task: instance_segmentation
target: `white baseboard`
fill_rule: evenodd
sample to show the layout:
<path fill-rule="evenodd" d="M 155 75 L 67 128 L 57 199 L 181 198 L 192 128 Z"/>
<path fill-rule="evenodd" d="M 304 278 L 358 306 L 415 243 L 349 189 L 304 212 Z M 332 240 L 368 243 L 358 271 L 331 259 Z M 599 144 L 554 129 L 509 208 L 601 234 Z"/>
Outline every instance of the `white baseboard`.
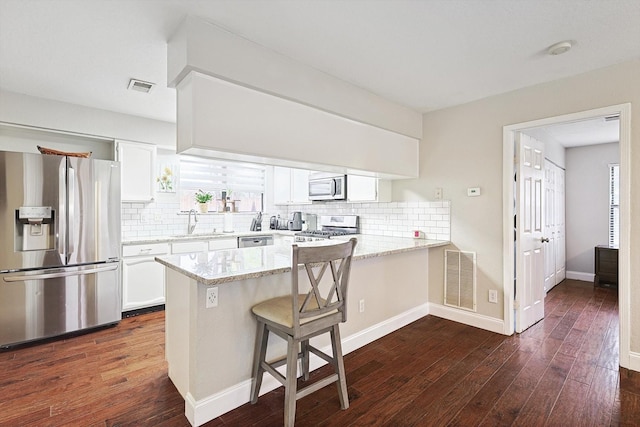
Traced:
<path fill-rule="evenodd" d="M 430 303 L 429 306 L 429 314 L 449 320 L 475 327 L 500 334 L 505 334 L 504 321 L 502 320 L 483 315 L 438 304 Z"/>
<path fill-rule="evenodd" d="M 634 352 L 630 352 L 629 365 L 629 369 L 635 371 L 640 372 L 640 353 Z"/>
<path fill-rule="evenodd" d="M 573 271 L 566 271 L 566 278 L 568 279 L 584 281 L 589 282 L 594 282 L 595 273 L 589 273 Z"/>
<path fill-rule="evenodd" d="M 194 426 L 199 426 L 248 402 L 250 397 L 251 383 L 250 379 L 235 385 L 215 394 L 206 397 L 198 401 L 194 400 L 192 395 L 188 393 L 185 399 L 185 414 L 189 422 Z M 423 304 L 377 324 L 342 339 L 343 354 L 347 354 L 415 321 L 429 314 L 429 304 Z M 260 396 L 282 385 L 270 375 L 264 375 Z M 310 360 L 310 369 L 314 370 L 327 363 L 313 354 Z M 331 350 L 330 345 L 320 349 L 330 354 Z M 282 371 L 284 375 L 284 367 L 280 367 Z"/>

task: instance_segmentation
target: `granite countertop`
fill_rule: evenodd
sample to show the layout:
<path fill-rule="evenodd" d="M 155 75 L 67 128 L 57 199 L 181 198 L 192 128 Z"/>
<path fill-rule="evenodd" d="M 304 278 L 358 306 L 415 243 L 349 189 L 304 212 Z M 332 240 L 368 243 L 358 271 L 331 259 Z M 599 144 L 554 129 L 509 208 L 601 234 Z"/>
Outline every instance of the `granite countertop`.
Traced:
<path fill-rule="evenodd" d="M 284 273 L 291 271 L 291 244 L 276 244 L 271 246 L 236 249 L 228 249 L 197 253 L 172 255 L 156 257 L 156 261 L 195 280 L 206 285 L 214 285 L 259 277 L 267 275 Z M 354 256 L 354 261 L 361 259 L 369 258 L 447 245 L 448 241 L 401 238 L 371 235 L 354 235 L 358 240 Z M 346 239 L 342 237 L 321 241 L 296 243 L 301 246 L 311 246 L 335 244 Z"/>
<path fill-rule="evenodd" d="M 142 237 L 134 239 L 127 239 L 122 241 L 122 245 L 133 245 L 159 243 L 166 243 L 184 241 L 212 240 L 217 239 L 232 238 L 252 236 L 278 235 L 289 236 L 295 235 L 296 231 L 280 230 L 265 230 L 263 231 L 256 231 L 234 232 L 228 233 L 218 232 L 187 234 L 153 237 Z"/>

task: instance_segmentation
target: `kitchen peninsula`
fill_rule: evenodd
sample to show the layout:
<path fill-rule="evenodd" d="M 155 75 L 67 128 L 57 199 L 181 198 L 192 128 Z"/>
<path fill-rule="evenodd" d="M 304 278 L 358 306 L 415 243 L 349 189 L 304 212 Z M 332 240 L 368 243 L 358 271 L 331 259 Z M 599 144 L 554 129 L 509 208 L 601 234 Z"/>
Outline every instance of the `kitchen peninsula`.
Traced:
<path fill-rule="evenodd" d="M 224 250 L 159 257 L 155 260 L 165 266 L 166 284 L 166 354 L 169 376 L 185 400 L 185 413 L 192 425 L 200 425 L 248 401 L 256 323 L 249 311 L 253 305 L 264 300 L 290 293 L 290 269 L 291 244 L 280 243 L 272 246 Z M 413 239 L 366 235 L 357 235 L 358 240 L 350 280 L 347 322 L 340 326 L 345 354 L 427 314 L 428 249 L 447 245 L 446 241 Z M 273 358 L 285 353 L 285 342 L 275 338 L 269 342 L 268 357 Z M 280 384 L 266 375 L 262 387 L 263 394 Z M 215 307 L 207 308 L 208 291 L 216 287 Z M 324 349 L 329 343 L 320 339 L 314 343 Z M 331 244 L 331 240 L 299 244 Z M 314 359 L 311 368 L 320 366 L 320 359 Z"/>

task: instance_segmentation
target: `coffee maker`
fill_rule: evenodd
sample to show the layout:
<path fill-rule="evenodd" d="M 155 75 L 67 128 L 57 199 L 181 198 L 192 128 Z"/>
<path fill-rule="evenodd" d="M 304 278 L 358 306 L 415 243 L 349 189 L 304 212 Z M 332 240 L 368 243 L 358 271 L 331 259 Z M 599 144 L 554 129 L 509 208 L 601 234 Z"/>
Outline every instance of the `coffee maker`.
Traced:
<path fill-rule="evenodd" d="M 302 219 L 302 214 L 300 211 L 296 211 L 291 214 L 288 225 L 288 229 L 292 231 L 301 231 L 303 222 Z"/>

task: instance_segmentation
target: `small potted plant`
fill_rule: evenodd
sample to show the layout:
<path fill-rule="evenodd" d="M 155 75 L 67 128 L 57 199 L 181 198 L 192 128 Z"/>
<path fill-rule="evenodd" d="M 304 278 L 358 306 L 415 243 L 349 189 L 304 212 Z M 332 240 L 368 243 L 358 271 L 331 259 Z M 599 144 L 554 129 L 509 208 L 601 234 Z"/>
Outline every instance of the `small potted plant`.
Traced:
<path fill-rule="evenodd" d="M 211 202 L 213 198 L 213 195 L 200 189 L 196 192 L 195 197 L 196 202 L 198 203 L 200 212 L 204 213 L 208 212 L 209 208 L 209 202 Z"/>

